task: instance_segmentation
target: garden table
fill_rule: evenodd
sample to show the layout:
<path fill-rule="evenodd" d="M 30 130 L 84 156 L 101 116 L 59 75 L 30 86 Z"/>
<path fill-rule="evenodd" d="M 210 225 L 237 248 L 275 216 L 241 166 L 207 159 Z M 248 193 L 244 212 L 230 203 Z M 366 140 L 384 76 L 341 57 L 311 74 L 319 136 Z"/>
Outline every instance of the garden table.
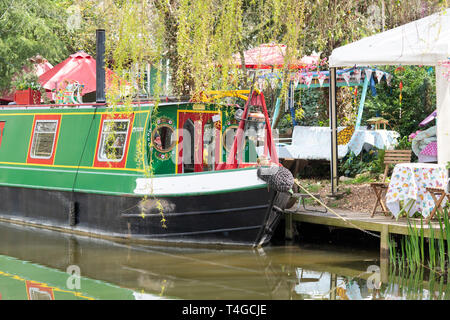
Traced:
<path fill-rule="evenodd" d="M 425 163 L 404 163 L 395 165 L 391 178 L 386 195 L 386 206 L 397 219 L 400 212 L 404 210 L 411 216 L 418 211 L 425 219 L 429 216 L 435 205 L 433 197 L 425 188 L 445 188 L 447 184 L 447 170 L 444 165 Z M 402 201 L 404 208 L 400 209 Z"/>

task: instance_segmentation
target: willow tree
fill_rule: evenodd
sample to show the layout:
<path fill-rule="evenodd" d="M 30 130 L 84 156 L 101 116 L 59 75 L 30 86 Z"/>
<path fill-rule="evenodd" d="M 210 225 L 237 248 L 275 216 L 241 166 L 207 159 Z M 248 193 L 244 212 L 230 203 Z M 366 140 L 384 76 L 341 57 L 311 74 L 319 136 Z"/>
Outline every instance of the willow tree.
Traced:
<path fill-rule="evenodd" d="M 315 51 L 322 52 L 322 57 L 327 57 L 334 48 L 380 31 L 392 28 L 440 10 L 447 5 L 447 1 L 437 0 L 378 0 L 358 1 L 318 0 L 314 1 L 298 0 L 110 0 L 97 1 L 91 0 L 81 1 L 71 0 L 67 4 L 80 6 L 83 22 L 72 42 L 73 47 L 93 48 L 95 28 L 102 27 L 107 30 L 109 50 L 108 61 L 111 68 L 123 73 L 132 70 L 128 74 L 133 84 L 143 80 L 138 76 L 146 62 L 158 67 L 164 58 L 170 61 L 172 93 L 179 96 L 190 96 L 210 90 L 247 89 L 251 86 L 246 70 L 237 68 L 233 54 L 243 57 L 244 51 L 263 43 L 273 42 L 287 45 L 284 68 L 278 71 L 284 86 L 276 93 L 283 98 L 286 94 L 289 73 L 286 68 L 293 60 Z M 351 106 L 352 94 L 343 92 L 344 105 Z M 161 83 L 161 69 L 157 75 Z M 155 97 L 162 92 L 154 92 Z M 328 94 L 324 88 L 323 95 Z"/>
<path fill-rule="evenodd" d="M 67 45 L 64 36 L 67 32 L 66 25 L 66 12 L 60 1 L 41 0 L 43 1 L 31 0 L 0 0 L 0 89 L 10 87 L 11 79 L 26 63 L 28 59 L 39 54 L 54 64 L 58 62 L 67 55 L 68 51 Z"/>

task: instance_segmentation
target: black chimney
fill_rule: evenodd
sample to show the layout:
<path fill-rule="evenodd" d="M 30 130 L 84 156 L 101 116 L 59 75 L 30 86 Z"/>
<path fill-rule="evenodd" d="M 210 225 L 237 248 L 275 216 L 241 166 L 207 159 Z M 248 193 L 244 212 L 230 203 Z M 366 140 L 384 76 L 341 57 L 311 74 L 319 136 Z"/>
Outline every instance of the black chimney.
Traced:
<path fill-rule="evenodd" d="M 105 61 L 104 63 L 105 57 L 105 29 L 97 29 L 96 32 L 96 103 L 106 103 L 105 92 Z"/>

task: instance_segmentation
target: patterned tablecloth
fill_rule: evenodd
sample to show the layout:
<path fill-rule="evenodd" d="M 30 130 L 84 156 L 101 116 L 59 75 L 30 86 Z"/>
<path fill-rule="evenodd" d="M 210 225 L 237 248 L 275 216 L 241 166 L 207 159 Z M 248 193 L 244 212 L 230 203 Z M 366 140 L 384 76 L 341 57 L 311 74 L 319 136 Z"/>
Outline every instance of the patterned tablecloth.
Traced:
<path fill-rule="evenodd" d="M 393 214 L 397 218 L 400 211 L 400 201 L 403 201 L 404 206 L 408 205 L 405 209 L 411 216 L 416 212 L 420 212 L 423 217 L 428 217 L 435 205 L 434 201 L 430 193 L 426 191 L 426 187 L 439 188 L 446 188 L 447 182 L 447 170 L 444 165 L 424 163 L 407 163 L 405 164 L 397 164 L 393 171 L 386 195 L 386 206 Z"/>

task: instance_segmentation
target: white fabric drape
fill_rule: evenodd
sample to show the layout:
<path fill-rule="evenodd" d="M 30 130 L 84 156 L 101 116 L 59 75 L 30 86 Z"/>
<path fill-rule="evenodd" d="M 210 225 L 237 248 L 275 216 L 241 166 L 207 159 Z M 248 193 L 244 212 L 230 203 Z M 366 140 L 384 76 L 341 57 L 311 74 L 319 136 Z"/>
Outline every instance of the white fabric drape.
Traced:
<path fill-rule="evenodd" d="M 329 67 L 389 65 L 427 65 L 436 67 L 437 122 L 438 164 L 447 164 L 450 160 L 450 108 L 449 81 L 443 77 L 443 69 L 438 62 L 447 60 L 450 56 L 450 8 L 438 13 L 378 34 L 368 37 L 333 50 L 329 60 Z"/>

